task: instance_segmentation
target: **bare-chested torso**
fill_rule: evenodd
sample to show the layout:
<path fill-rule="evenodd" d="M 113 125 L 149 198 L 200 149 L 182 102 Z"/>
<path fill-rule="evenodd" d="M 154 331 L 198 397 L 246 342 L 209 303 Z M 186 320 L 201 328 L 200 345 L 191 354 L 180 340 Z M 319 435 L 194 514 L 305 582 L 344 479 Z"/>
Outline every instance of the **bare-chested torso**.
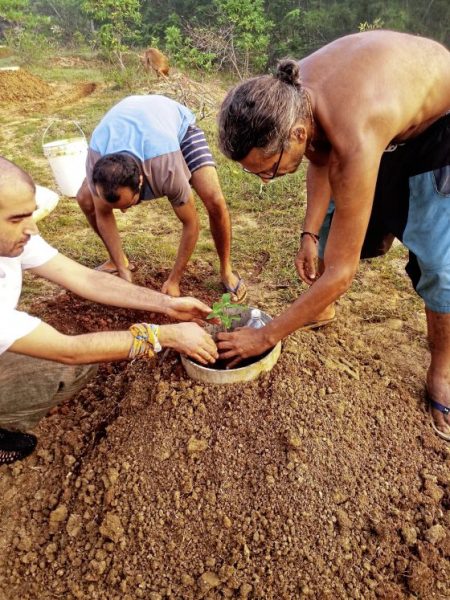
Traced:
<path fill-rule="evenodd" d="M 348 142 L 355 136 L 364 136 L 370 130 L 375 131 L 386 146 L 391 142 L 402 142 L 418 135 L 441 116 L 450 110 L 450 53 L 445 47 L 429 39 L 388 31 L 374 31 L 357 34 L 339 39 L 300 61 L 302 82 L 310 94 L 313 107 L 315 126 L 313 148 L 306 155 L 313 161 L 321 162 L 320 155 L 326 155 L 332 147 L 339 146 L 344 138 Z"/>

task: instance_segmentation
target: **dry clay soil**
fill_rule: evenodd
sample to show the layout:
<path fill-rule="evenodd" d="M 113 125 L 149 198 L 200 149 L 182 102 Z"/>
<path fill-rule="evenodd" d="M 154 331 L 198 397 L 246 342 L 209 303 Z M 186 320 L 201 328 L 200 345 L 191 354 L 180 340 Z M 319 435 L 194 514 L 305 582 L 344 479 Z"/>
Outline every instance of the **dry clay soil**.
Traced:
<path fill-rule="evenodd" d="M 406 285 L 399 290 L 378 275 L 375 267 L 367 267 L 359 277 L 358 285 L 339 304 L 337 322 L 318 332 L 298 332 L 284 342 L 282 356 L 272 371 L 254 382 L 229 386 L 202 385 L 188 379 L 176 354 L 170 352 L 155 360 L 101 365 L 97 377 L 78 396 L 42 421 L 35 431 L 40 441 L 36 452 L 25 461 L 0 468 L 0 600 L 94 599 L 133 600 L 249 598 L 260 599 L 450 599 L 450 447 L 433 433 L 425 407 L 423 387 L 428 358 L 423 314 L 418 312 Z M 62 331 L 72 333 L 123 328 L 142 320 L 162 321 L 157 316 L 101 307 L 62 292 L 37 300 L 31 310 Z M 250 300 L 274 315 L 288 304 L 243 268 L 250 288 Z M 182 293 L 195 295 L 209 302 L 214 299 L 201 283 L 213 275 L 194 263 L 186 277 Z M 137 282 L 158 289 L 166 276 L 162 272 L 140 278 L 138 264 Z"/>
<path fill-rule="evenodd" d="M 278 365 L 255 382 L 225 386 L 202 385 L 188 379 L 176 354 L 170 353 L 156 360 L 101 365 L 97 378 L 73 400 L 42 421 L 36 431 L 40 441 L 36 453 L 23 462 L 0 470 L 0 596 L 1 600 L 65 598 L 121 600 L 147 599 L 248 598 L 269 599 L 322 598 L 446 599 L 450 597 L 450 453 L 448 445 L 432 433 L 422 395 L 427 356 L 422 318 L 414 314 L 404 319 L 386 317 L 390 310 L 411 300 L 409 294 L 380 289 L 351 293 L 339 304 L 339 321 L 317 332 L 298 332 L 286 341 Z M 32 311 L 66 333 L 123 328 L 150 315 L 102 307 L 61 292 L 51 299 L 37 300 Z M 211 301 L 201 284 L 207 274 L 190 269 L 183 291 Z M 139 282 L 157 288 L 165 278 L 163 273 Z M 250 281 L 251 294 L 264 307 L 264 294 Z M 384 318 L 376 317 L 372 307 L 383 298 Z M 275 314 L 282 308 L 272 301 L 271 309 Z M 363 318 L 370 306 L 372 318 Z"/>

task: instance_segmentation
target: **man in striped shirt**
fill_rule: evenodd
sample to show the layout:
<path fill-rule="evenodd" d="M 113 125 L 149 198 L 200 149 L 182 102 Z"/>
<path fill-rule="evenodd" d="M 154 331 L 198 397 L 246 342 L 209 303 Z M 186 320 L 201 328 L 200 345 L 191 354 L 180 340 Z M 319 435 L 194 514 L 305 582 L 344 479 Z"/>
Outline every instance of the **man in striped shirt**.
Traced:
<path fill-rule="evenodd" d="M 211 230 L 220 261 L 221 277 L 224 288 L 233 293 L 235 301 L 243 301 L 246 294 L 244 282 L 232 271 L 230 259 L 231 245 L 231 228 L 229 212 L 219 182 L 214 161 L 202 130 L 195 126 L 195 117 L 186 107 L 162 95 L 129 96 L 114 106 L 103 118 L 94 131 L 90 142 L 86 168 L 87 176 L 76 198 L 93 229 L 102 238 L 111 258 L 99 268 L 117 274 L 130 282 L 132 278 L 127 258 L 124 253 L 113 213 L 114 208 L 124 211 L 138 203 L 164 197 L 168 198 L 176 215 L 182 223 L 182 233 L 175 264 L 161 291 L 174 296 L 180 296 L 180 280 L 197 242 L 199 231 L 199 222 L 191 186 L 197 193 L 208 211 Z"/>

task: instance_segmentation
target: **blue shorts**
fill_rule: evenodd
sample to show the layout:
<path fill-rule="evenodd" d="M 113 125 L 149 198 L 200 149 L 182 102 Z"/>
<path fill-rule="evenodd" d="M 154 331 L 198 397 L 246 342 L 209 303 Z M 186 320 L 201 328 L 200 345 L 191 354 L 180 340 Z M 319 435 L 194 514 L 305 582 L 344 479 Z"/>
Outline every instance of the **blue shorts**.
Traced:
<path fill-rule="evenodd" d="M 406 269 L 415 289 L 430 310 L 441 313 L 450 313 L 450 113 L 434 123 L 419 136 L 402 144 L 389 146 L 382 156 L 370 220 L 360 258 L 368 258 L 381 255 L 388 251 L 395 236 L 409 249 L 409 259 Z M 320 232 L 319 255 L 323 258 L 334 209 L 332 200 Z"/>

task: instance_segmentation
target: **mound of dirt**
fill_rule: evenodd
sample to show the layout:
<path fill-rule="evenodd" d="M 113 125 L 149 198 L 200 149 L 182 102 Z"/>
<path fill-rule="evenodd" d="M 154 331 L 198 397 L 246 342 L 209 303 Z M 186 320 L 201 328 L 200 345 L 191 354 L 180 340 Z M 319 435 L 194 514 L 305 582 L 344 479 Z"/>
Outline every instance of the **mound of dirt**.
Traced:
<path fill-rule="evenodd" d="M 31 100 L 37 100 L 48 96 L 51 90 L 51 86 L 36 76 L 23 69 L 15 71 L 5 70 L 0 72 L 0 102 L 25 102 Z"/>
<path fill-rule="evenodd" d="M 275 600 L 320 599 L 442 600 L 450 597 L 450 449 L 433 434 L 420 401 L 427 352 L 408 322 L 364 322 L 344 303 L 336 323 L 322 331 L 297 333 L 284 343 L 282 356 L 273 371 L 255 382 L 229 386 L 202 386 L 186 378 L 175 353 L 152 360 L 101 366 L 99 376 L 76 399 L 39 424 L 39 450 L 26 461 L 2 469 L 0 480 L 0 586 L 1 598 L 131 600 L 254 598 Z M 132 322 L 157 316 L 129 311 L 107 309 L 63 293 L 50 302 L 37 303 L 34 310 L 60 330 L 67 332 L 125 328 Z M 188 291 L 202 297 L 201 285 L 190 281 Z M 162 281 L 145 282 L 156 288 Z M 386 355 L 386 346 L 398 348 Z"/>

